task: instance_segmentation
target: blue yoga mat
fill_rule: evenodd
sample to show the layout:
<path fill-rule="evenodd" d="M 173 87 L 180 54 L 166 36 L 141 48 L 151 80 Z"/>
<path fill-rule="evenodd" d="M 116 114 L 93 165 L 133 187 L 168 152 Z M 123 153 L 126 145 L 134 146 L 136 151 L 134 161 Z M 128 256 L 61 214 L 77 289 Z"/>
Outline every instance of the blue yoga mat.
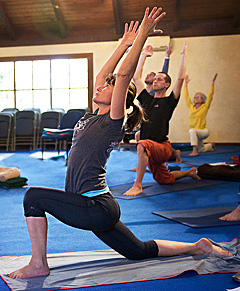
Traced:
<path fill-rule="evenodd" d="M 218 227 L 221 226 L 226 226 L 239 225 L 240 221 L 223 221 L 218 218 L 221 217 L 229 213 L 234 210 L 236 206 L 234 207 L 225 207 L 213 208 L 197 209 L 183 210 L 169 211 L 151 212 L 154 214 L 162 217 L 193 228 Z"/>
<path fill-rule="evenodd" d="M 191 178 L 187 177 L 180 180 L 177 180 L 174 184 L 170 185 L 161 185 L 155 182 L 145 183 L 142 184 L 143 191 L 142 193 L 136 196 L 127 196 L 123 195 L 124 193 L 132 187 L 133 183 L 129 184 L 114 186 L 110 187 L 110 189 L 112 193 L 115 198 L 130 199 L 140 198 L 145 197 L 173 192 L 181 191 L 198 188 L 201 187 L 212 186 L 220 184 L 225 182 L 223 182 L 218 180 L 208 180 L 204 179 L 200 180 L 194 180 Z"/>
<path fill-rule="evenodd" d="M 201 152 L 200 151 L 199 156 L 211 155 L 216 154 L 229 153 L 229 155 L 234 151 L 235 151 L 239 152 L 240 148 L 239 146 L 234 147 L 234 148 L 230 146 L 229 147 L 227 146 L 216 146 L 216 147 L 215 151 Z M 192 152 L 190 151 L 184 151 L 182 152 L 181 153 L 182 158 L 183 156 L 187 156 Z"/>

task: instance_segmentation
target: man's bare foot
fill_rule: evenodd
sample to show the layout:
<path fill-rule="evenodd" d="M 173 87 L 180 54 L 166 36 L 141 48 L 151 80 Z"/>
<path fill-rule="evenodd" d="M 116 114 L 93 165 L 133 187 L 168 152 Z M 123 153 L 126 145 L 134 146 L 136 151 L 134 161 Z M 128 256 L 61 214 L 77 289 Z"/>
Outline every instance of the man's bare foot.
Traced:
<path fill-rule="evenodd" d="M 192 255 L 206 255 L 222 257 L 230 257 L 234 255 L 229 252 L 222 249 L 222 248 L 215 245 L 211 243 L 208 239 L 204 238 L 201 238 L 196 244 L 196 249 L 191 252 Z"/>
<path fill-rule="evenodd" d="M 201 179 L 197 174 L 197 169 L 194 167 L 190 169 L 188 175 L 190 177 L 194 179 L 195 180 L 201 180 Z"/>
<path fill-rule="evenodd" d="M 176 162 L 177 163 L 182 163 L 181 155 L 181 151 L 179 150 L 175 150 Z"/>
<path fill-rule="evenodd" d="M 135 168 L 130 169 L 130 171 L 136 171 L 137 169 L 137 167 L 133 167 Z"/>
<path fill-rule="evenodd" d="M 219 218 L 220 220 L 229 221 L 239 221 L 240 219 L 240 206 L 237 207 L 237 208 L 230 213 L 226 214 L 226 215 Z"/>
<path fill-rule="evenodd" d="M 49 267 L 48 266 L 40 267 L 41 268 L 36 267 L 30 263 L 29 264 L 22 268 L 12 272 L 12 273 L 6 275 L 9 277 L 13 279 L 20 279 L 36 277 L 40 276 L 44 276 L 49 275 L 50 271 Z"/>
<path fill-rule="evenodd" d="M 142 187 L 140 187 L 133 185 L 134 186 L 122 195 L 129 196 L 136 196 L 140 194 L 141 192 L 142 194 Z"/>
<path fill-rule="evenodd" d="M 198 154 L 198 152 L 193 152 L 188 155 L 190 156 L 197 156 Z"/>

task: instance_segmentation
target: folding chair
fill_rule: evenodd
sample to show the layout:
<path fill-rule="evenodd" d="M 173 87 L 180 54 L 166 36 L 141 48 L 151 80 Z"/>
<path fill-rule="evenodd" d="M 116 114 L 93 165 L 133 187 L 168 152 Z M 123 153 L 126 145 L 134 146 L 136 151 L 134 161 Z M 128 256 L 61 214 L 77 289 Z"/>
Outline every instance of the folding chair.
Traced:
<path fill-rule="evenodd" d="M 41 137 L 42 139 L 42 158 L 43 160 L 44 145 L 44 141 L 46 140 L 57 141 L 58 145 L 57 147 L 58 149 L 58 155 L 60 151 L 60 143 L 61 141 L 65 141 L 66 151 L 66 163 L 67 165 L 69 147 L 69 143 L 71 142 L 74 130 L 74 127 L 78 121 L 83 115 L 81 112 L 77 111 L 70 111 L 63 115 L 60 120 L 60 124 L 58 129 L 54 129 L 46 128 L 43 129 L 43 133 Z"/>

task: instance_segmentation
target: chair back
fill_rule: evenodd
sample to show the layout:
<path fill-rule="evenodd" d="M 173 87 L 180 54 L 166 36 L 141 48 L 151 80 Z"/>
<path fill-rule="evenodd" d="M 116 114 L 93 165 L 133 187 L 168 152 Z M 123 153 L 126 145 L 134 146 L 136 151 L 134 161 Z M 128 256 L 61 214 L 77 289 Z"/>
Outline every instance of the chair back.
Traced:
<path fill-rule="evenodd" d="M 40 124 L 41 116 L 41 110 L 38 108 L 27 108 L 22 111 L 33 111 L 35 114 L 36 123 L 36 127 L 39 128 Z"/>
<path fill-rule="evenodd" d="M 70 109 L 66 112 L 79 111 L 82 115 L 83 117 L 87 111 L 88 113 L 88 110 L 86 109 Z"/>
<path fill-rule="evenodd" d="M 18 136 L 29 136 L 33 135 L 36 128 L 36 114 L 35 112 L 31 110 L 32 111 L 23 110 L 25 111 L 18 111 L 15 115 L 15 134 Z"/>
<path fill-rule="evenodd" d="M 6 108 L 4 109 L 0 112 L 5 113 L 13 113 L 14 114 L 20 110 L 16 108 Z"/>
<path fill-rule="evenodd" d="M 65 113 L 65 110 L 62 108 L 50 108 L 46 110 L 49 111 L 55 111 L 63 113 Z"/>
<path fill-rule="evenodd" d="M 55 129 L 59 128 L 60 119 L 62 115 L 62 113 L 61 112 L 51 111 L 45 111 L 47 112 L 43 112 L 41 116 L 41 120 L 39 134 L 41 135 L 43 131 L 43 128 L 51 128 Z"/>
<path fill-rule="evenodd" d="M 0 113 L 0 138 L 8 138 L 10 136 L 11 126 L 12 117 L 11 114 L 8 114 Z"/>
<path fill-rule="evenodd" d="M 12 130 L 12 125 L 13 115 L 12 113 L 4 112 L 5 113 L 0 113 L 0 146 L 2 146 L 6 147 L 6 151 L 8 151 L 10 146 L 11 146 Z"/>
<path fill-rule="evenodd" d="M 64 129 L 68 128 L 73 129 L 76 124 L 80 118 L 84 115 L 82 112 L 73 110 L 75 111 L 70 111 L 65 114 L 61 117 L 59 128 L 60 129 Z"/>

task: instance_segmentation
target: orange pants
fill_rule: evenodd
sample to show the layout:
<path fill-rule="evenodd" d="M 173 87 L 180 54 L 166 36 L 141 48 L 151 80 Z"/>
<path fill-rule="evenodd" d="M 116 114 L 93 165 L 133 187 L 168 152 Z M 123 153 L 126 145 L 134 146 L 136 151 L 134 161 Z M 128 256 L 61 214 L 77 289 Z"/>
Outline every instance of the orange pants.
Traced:
<path fill-rule="evenodd" d="M 150 171 L 153 175 L 154 180 L 160 184 L 174 184 L 175 180 L 175 177 L 168 170 L 164 163 L 169 160 L 172 154 L 172 149 L 171 145 L 169 141 L 167 141 L 160 143 L 147 139 L 145 140 L 140 140 L 138 143 L 142 145 L 145 149 L 148 156 L 149 160 L 148 166 Z"/>

